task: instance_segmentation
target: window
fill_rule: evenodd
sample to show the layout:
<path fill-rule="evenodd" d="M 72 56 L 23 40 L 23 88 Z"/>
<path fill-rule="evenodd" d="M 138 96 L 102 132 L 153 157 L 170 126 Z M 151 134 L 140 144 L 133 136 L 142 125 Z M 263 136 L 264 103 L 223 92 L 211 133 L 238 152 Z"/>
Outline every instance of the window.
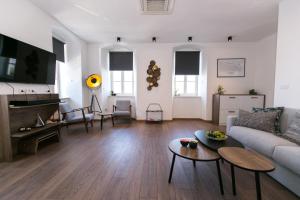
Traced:
<path fill-rule="evenodd" d="M 198 94 L 198 76 L 196 75 L 175 75 L 175 95 L 178 96 L 197 96 Z"/>
<path fill-rule="evenodd" d="M 132 95 L 133 93 L 133 71 L 111 71 L 111 87 L 113 92 L 117 94 L 126 95 Z"/>
<path fill-rule="evenodd" d="M 66 47 L 66 44 L 63 42 L 53 37 L 52 39 L 53 49 L 53 53 L 57 54 L 56 55 L 56 70 L 55 79 L 54 92 L 57 93 L 61 94 L 61 85 L 62 83 L 60 79 L 60 70 L 61 72 L 62 68 L 65 68 Z"/>
<path fill-rule="evenodd" d="M 175 95 L 178 96 L 197 96 L 198 94 L 198 83 L 199 71 L 200 65 L 199 67 L 200 59 L 200 52 L 198 51 L 176 51 L 175 54 Z"/>
<path fill-rule="evenodd" d="M 118 52 L 114 51 L 109 53 L 110 68 L 111 76 L 111 89 L 114 93 L 124 95 L 133 95 L 134 88 L 133 79 L 133 52 Z"/>

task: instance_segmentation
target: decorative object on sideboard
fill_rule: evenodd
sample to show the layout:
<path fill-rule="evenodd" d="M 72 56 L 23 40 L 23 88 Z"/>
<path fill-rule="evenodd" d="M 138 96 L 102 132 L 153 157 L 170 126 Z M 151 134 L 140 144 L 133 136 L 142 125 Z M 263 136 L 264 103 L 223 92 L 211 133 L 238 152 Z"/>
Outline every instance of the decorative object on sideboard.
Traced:
<path fill-rule="evenodd" d="M 225 93 L 225 90 L 223 86 L 221 85 L 220 84 L 217 88 L 217 93 L 221 95 Z"/>
<path fill-rule="evenodd" d="M 256 89 L 251 89 L 250 91 L 249 89 L 249 94 L 252 95 L 257 95 L 258 93 L 258 92 L 254 90 Z"/>
<path fill-rule="evenodd" d="M 159 83 L 158 85 L 158 80 L 160 79 L 161 71 L 159 67 L 157 66 L 155 61 L 151 59 L 150 64 L 148 67 L 147 73 L 148 75 L 146 79 L 146 80 L 149 84 L 147 88 L 149 91 L 152 90 L 152 87 L 158 87 Z"/>
<path fill-rule="evenodd" d="M 116 96 L 117 94 L 113 92 L 115 91 L 112 90 L 111 92 L 111 96 Z"/>
<path fill-rule="evenodd" d="M 36 127 L 36 128 L 45 126 L 45 124 L 43 120 L 42 119 L 38 113 L 37 116 L 35 127 Z"/>
<path fill-rule="evenodd" d="M 222 59 L 217 59 L 217 77 L 221 77 L 219 78 L 226 77 L 245 77 L 245 67 L 246 59 L 244 58 L 220 58 Z"/>

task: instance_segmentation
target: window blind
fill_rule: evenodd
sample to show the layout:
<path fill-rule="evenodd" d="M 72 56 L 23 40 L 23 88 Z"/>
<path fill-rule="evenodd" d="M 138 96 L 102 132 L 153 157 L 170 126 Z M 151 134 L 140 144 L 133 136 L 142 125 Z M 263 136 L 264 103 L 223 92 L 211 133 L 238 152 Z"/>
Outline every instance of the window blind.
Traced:
<path fill-rule="evenodd" d="M 199 71 L 200 55 L 200 51 L 176 51 L 175 56 L 175 75 L 199 75 Z"/>
<path fill-rule="evenodd" d="M 110 70 L 111 71 L 132 71 L 133 69 L 133 52 L 109 52 Z"/>
<path fill-rule="evenodd" d="M 53 43 L 53 53 L 57 54 L 56 55 L 56 60 L 63 62 L 65 62 L 64 46 L 66 44 L 57 39 L 53 37 L 52 39 Z"/>

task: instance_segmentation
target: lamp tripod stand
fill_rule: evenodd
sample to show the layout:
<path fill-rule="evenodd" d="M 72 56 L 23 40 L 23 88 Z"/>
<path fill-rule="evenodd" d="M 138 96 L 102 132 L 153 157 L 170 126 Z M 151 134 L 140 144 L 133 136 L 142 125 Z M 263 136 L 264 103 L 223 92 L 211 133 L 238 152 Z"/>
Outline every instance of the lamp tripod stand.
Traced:
<path fill-rule="evenodd" d="M 93 91 L 92 95 L 90 107 L 89 106 L 90 112 L 94 112 L 92 113 L 96 112 L 95 107 L 94 103 L 95 104 L 96 101 L 96 106 L 98 106 L 100 112 L 102 113 L 102 110 L 98 99 L 96 95 L 96 93 L 95 95 Z"/>

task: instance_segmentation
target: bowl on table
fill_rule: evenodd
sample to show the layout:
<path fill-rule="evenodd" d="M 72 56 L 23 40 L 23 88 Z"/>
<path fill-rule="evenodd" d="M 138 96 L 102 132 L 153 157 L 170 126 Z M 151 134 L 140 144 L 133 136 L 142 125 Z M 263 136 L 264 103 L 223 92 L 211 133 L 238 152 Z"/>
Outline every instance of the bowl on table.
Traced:
<path fill-rule="evenodd" d="M 197 147 L 198 141 L 196 140 L 191 140 L 189 143 L 189 147 L 192 149 L 196 149 Z"/>
<path fill-rule="evenodd" d="M 189 143 L 191 140 L 190 138 L 184 138 L 180 139 L 180 142 L 183 147 L 187 147 Z"/>
<path fill-rule="evenodd" d="M 205 136 L 209 139 L 217 141 L 223 141 L 227 139 L 228 137 L 224 132 L 220 131 L 216 130 L 218 131 L 207 131 Z"/>

